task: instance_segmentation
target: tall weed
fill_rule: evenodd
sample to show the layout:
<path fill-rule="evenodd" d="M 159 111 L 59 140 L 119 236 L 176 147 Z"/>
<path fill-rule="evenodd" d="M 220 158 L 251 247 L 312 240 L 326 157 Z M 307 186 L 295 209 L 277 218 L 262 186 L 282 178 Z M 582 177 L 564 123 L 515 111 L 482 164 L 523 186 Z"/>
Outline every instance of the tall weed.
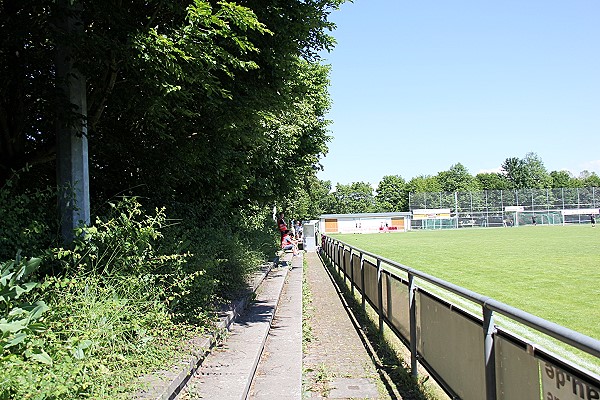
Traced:
<path fill-rule="evenodd" d="M 12 259 L 18 251 L 30 255 L 41 255 L 45 250 L 56 245 L 58 238 L 58 227 L 56 203 L 56 190 L 49 187 L 44 189 L 31 189 L 21 190 L 17 188 L 20 175 L 17 174 L 0 189 L 0 261 Z"/>
<path fill-rule="evenodd" d="M 41 329 L 30 329 L 21 347 L 15 345 L 2 349 L 0 375 L 0 398 L 47 399 L 91 398 L 100 399 L 129 398 L 137 388 L 139 376 L 167 366 L 186 351 L 186 341 L 208 329 L 216 307 L 245 289 L 248 275 L 262 263 L 274 247 L 264 245 L 264 233 L 259 233 L 262 218 L 256 216 L 251 220 L 231 218 L 229 226 L 223 226 L 218 218 L 199 224 L 188 206 L 174 209 L 178 220 L 167 219 L 165 209 L 159 207 L 151 214 L 146 213 L 137 199 L 127 198 L 109 205 L 93 226 L 78 231 L 73 247 L 65 248 L 27 246 L 27 254 L 43 254 L 42 270 L 27 277 L 42 283 L 33 290 L 23 292 L 19 301 L 28 306 L 44 301 L 44 313 L 13 305 L 36 315 L 30 321 Z M 28 242 L 11 239 L 8 249 Z M 5 336 L 2 343 L 13 343 L 14 333 Z M 48 276 L 45 263 L 58 267 Z M 12 270 L 24 260 L 11 265 Z M 15 313 L 22 319 L 29 315 Z M 3 315 L 11 312 L 6 306 Z M 44 363 L 43 354 L 48 356 Z"/>

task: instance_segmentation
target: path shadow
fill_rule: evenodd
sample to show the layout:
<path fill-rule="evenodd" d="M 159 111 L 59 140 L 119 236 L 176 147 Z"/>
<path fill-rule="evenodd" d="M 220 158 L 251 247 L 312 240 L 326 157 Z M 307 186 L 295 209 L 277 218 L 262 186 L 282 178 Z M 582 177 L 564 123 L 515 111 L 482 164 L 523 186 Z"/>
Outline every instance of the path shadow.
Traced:
<path fill-rule="evenodd" d="M 407 364 L 400 356 L 379 330 L 378 323 L 370 318 L 363 308 L 361 304 L 351 291 L 343 277 L 339 275 L 332 263 L 319 252 L 319 257 L 330 278 L 349 317 L 364 346 L 376 367 L 379 375 L 391 398 L 395 400 L 427 400 L 431 399 L 419 379 L 413 377 Z"/>

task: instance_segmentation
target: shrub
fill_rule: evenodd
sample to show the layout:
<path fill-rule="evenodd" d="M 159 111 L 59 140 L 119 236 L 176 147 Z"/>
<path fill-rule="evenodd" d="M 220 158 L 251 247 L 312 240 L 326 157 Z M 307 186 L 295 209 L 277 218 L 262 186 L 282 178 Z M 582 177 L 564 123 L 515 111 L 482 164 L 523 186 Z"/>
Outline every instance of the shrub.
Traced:
<path fill-rule="evenodd" d="M 39 267 L 41 260 L 37 258 L 32 258 L 24 261 L 19 252 L 14 261 L 3 262 L 0 266 L 0 353 L 3 358 L 9 358 L 14 354 L 25 358 L 43 363 L 50 364 L 51 360 L 43 348 L 35 345 L 32 335 L 45 330 L 45 325 L 39 321 L 48 308 L 44 302 L 40 300 L 32 304 L 22 298 L 27 294 L 38 287 L 38 283 L 28 281 L 29 276 Z"/>
<path fill-rule="evenodd" d="M 2 320 L 2 325 L 10 328 L 10 336 L 3 331 L 3 367 L 0 376 L 0 398 L 117 398 L 135 390 L 138 376 L 167 363 L 177 355 L 182 342 L 196 331 L 194 327 L 178 327 L 172 321 L 171 306 L 185 294 L 190 282 L 200 274 L 183 274 L 181 266 L 185 263 L 185 255 L 159 253 L 157 243 L 162 237 L 159 229 L 165 221 L 164 210 L 159 210 L 153 215 L 145 215 L 136 199 L 126 199 L 112 206 L 106 217 L 98 219 L 95 226 L 78 231 L 78 237 L 72 249 L 58 248 L 46 252 L 46 257 L 61 262 L 61 276 L 46 276 L 39 290 L 46 303 L 37 302 L 38 309 L 24 305 L 15 310 L 14 300 L 23 295 L 32 295 L 38 285 L 14 280 L 28 277 L 39 264 L 39 258 L 26 262 L 21 259 L 2 265 L 2 294 L 9 293 L 12 303 L 1 310 L 7 315 L 14 316 L 12 320 Z M 28 325 L 34 335 L 27 336 L 28 341 L 18 341 Z M 32 329 L 43 312 L 44 329 Z M 15 327 L 18 322 L 23 328 L 17 331 Z"/>
<path fill-rule="evenodd" d="M 153 214 L 147 214 L 137 199 L 127 198 L 115 203 L 108 203 L 108 210 L 96 220 L 94 226 L 78 230 L 73 248 L 45 248 L 43 262 L 38 257 L 27 261 L 23 256 L 2 264 L 1 295 L 11 303 L 3 302 L 1 328 L 2 355 L 0 373 L 0 399 L 130 398 L 137 387 L 139 376 L 168 365 L 185 352 L 187 340 L 203 331 L 214 316 L 214 307 L 244 288 L 247 276 L 264 260 L 267 251 L 255 243 L 263 242 L 264 236 L 244 233 L 259 229 L 260 223 L 238 220 L 240 229 L 229 228 L 213 222 L 199 225 L 193 218 L 167 220 L 164 208 L 157 208 Z M 35 270 L 46 263 L 59 267 L 52 276 Z M 9 246 L 26 245 L 27 241 L 11 240 Z M 190 208 L 181 207 L 177 213 L 184 213 Z M 33 278 L 40 281 L 40 285 L 27 281 Z M 7 227 L 17 233 L 19 228 Z M 37 248 L 30 243 L 29 249 Z"/>
<path fill-rule="evenodd" d="M 19 176 L 15 175 L 12 179 L 7 182 L 0 190 L 0 260 L 10 260 L 19 250 L 24 254 L 41 254 L 44 250 L 56 245 L 58 237 L 58 225 L 56 207 L 56 191 L 51 188 L 19 191 L 16 187 Z"/>

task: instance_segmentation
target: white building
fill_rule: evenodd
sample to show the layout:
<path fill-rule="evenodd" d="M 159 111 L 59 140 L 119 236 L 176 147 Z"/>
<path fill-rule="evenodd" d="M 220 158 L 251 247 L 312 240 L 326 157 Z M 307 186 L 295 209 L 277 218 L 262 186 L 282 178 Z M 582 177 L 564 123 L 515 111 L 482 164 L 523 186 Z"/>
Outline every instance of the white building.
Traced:
<path fill-rule="evenodd" d="M 411 212 L 391 212 L 387 213 L 373 213 L 351 214 L 329 214 L 321 215 L 319 221 L 319 229 L 321 233 L 371 233 L 395 231 L 405 231 L 410 229 L 411 225 Z"/>

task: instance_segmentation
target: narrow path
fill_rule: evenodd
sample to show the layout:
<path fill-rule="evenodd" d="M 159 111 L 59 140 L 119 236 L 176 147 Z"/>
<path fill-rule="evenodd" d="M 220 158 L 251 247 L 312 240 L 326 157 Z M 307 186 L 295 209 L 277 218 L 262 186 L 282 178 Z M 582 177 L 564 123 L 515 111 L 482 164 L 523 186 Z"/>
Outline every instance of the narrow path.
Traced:
<path fill-rule="evenodd" d="M 307 262 L 306 279 L 312 299 L 310 309 L 304 311 L 309 313 L 312 339 L 306 346 L 304 360 L 306 398 L 351 399 L 391 399 L 370 356 L 364 346 L 360 335 L 340 299 L 337 289 L 316 253 L 306 253 Z"/>
<path fill-rule="evenodd" d="M 242 316 L 234 322 L 228 337 L 222 346 L 213 350 L 191 378 L 178 398 L 182 400 L 195 399 L 242 400 L 247 396 L 256 367 L 261 355 L 288 271 L 286 267 L 272 270 L 257 292 L 257 296 Z"/>
<path fill-rule="evenodd" d="M 335 284 L 317 253 L 305 253 L 299 257 L 294 257 L 272 270 L 261 286 L 256 298 L 241 317 L 234 323 L 230 334 L 222 346 L 214 349 L 201 365 L 177 398 L 181 400 L 197 399 L 266 400 L 335 399 L 381 399 L 402 400 L 398 395 L 388 393 L 389 386 L 384 383 L 363 341 L 363 337 L 352 314 L 348 312 Z M 309 316 L 310 340 L 303 349 L 302 342 L 303 330 L 302 323 L 303 313 Z M 303 311 L 303 278 L 313 300 Z M 303 258 L 305 268 L 303 276 Z"/>
<path fill-rule="evenodd" d="M 262 354 L 248 398 L 254 400 L 300 400 L 302 391 L 302 284 L 303 272 L 302 257 L 294 257 L 292 261 L 292 267 L 288 274 L 284 288 L 280 298 Z"/>

